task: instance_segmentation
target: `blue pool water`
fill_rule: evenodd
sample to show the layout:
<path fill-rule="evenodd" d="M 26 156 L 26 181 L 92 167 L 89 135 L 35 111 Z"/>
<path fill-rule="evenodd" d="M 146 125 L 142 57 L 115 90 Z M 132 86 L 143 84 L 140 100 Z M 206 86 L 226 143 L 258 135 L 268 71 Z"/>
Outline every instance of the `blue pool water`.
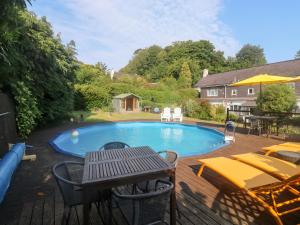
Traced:
<path fill-rule="evenodd" d="M 119 122 L 115 123 L 106 123 L 84 127 L 76 129 L 79 134 L 77 137 L 72 137 L 72 130 L 66 131 L 60 134 L 49 143 L 58 151 L 80 157 L 84 157 L 86 152 L 99 150 L 98 149 L 107 142 L 118 141 L 124 142 L 132 147 L 139 146 L 149 146 L 156 151 L 167 150 L 167 149 L 176 151 L 181 156 L 186 156 L 197 155 L 209 152 L 225 145 L 223 134 L 215 130 L 194 125 L 179 124 L 173 123 L 147 122 Z"/>

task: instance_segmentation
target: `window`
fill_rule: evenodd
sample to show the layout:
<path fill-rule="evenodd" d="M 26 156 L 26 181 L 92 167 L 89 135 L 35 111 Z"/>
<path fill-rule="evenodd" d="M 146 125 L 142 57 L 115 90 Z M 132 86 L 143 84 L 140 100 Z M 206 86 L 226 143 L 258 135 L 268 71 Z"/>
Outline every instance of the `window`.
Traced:
<path fill-rule="evenodd" d="M 231 95 L 234 96 L 238 95 L 237 94 L 237 89 L 232 89 L 231 91 Z"/>
<path fill-rule="evenodd" d="M 248 95 L 254 95 L 255 93 L 254 92 L 254 88 L 248 88 Z"/>
<path fill-rule="evenodd" d="M 218 90 L 216 89 L 211 89 L 207 90 L 207 96 L 218 96 Z"/>
<path fill-rule="evenodd" d="M 240 108 L 240 106 L 238 105 L 230 105 L 230 110 L 239 110 Z"/>

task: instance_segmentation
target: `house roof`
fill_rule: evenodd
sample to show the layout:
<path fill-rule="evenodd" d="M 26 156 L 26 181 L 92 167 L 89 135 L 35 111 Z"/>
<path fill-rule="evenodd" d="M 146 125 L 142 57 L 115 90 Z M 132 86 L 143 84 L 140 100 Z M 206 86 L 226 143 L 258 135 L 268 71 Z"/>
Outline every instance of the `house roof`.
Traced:
<path fill-rule="evenodd" d="M 141 97 L 132 93 L 125 93 L 112 97 L 115 99 L 121 99 L 126 98 L 130 96 L 134 96 L 138 98 L 142 98 Z"/>
<path fill-rule="evenodd" d="M 300 59 L 294 59 L 296 60 L 291 60 L 274 63 L 267 64 L 255 67 L 244 69 L 209 75 L 206 77 L 201 79 L 196 83 L 195 87 L 200 87 L 198 88 L 206 87 L 221 86 L 231 84 L 248 78 L 260 74 L 267 74 L 285 76 L 300 76 Z"/>

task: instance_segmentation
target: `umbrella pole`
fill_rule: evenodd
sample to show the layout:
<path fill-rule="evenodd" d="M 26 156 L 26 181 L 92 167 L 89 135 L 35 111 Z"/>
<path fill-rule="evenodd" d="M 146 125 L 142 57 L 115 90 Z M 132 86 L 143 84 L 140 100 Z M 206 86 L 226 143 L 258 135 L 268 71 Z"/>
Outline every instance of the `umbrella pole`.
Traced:
<path fill-rule="evenodd" d="M 260 94 L 259 92 L 260 98 L 260 104 L 259 102 L 260 106 L 261 112 L 262 110 L 262 100 L 261 102 L 262 98 L 262 84 L 260 81 Z"/>

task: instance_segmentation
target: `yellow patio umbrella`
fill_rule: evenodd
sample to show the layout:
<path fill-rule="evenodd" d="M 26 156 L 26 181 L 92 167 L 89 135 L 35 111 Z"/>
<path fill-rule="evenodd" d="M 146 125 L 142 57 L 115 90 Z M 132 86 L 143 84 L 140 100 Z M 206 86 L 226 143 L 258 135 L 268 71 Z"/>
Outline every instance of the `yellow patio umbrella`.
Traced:
<path fill-rule="evenodd" d="M 282 76 L 278 76 L 266 74 L 260 74 L 255 76 L 254 76 L 244 80 L 232 84 L 229 86 L 243 86 L 256 85 L 269 84 L 274 84 L 290 82 L 290 81 L 293 82 L 293 78 L 289 77 Z M 300 78 L 299 76 L 299 80 L 300 82 Z"/>
<path fill-rule="evenodd" d="M 290 82 L 299 82 L 300 80 L 300 76 L 298 76 L 290 80 Z"/>
<path fill-rule="evenodd" d="M 262 85 L 265 84 L 278 84 L 283 83 L 292 82 L 293 78 L 284 76 L 280 76 L 265 74 L 260 74 L 255 76 L 254 76 L 244 80 L 232 84 L 229 86 L 245 86 L 260 85 L 260 94 L 261 96 L 262 89 Z M 299 80 L 300 82 L 300 78 L 299 76 Z"/>

